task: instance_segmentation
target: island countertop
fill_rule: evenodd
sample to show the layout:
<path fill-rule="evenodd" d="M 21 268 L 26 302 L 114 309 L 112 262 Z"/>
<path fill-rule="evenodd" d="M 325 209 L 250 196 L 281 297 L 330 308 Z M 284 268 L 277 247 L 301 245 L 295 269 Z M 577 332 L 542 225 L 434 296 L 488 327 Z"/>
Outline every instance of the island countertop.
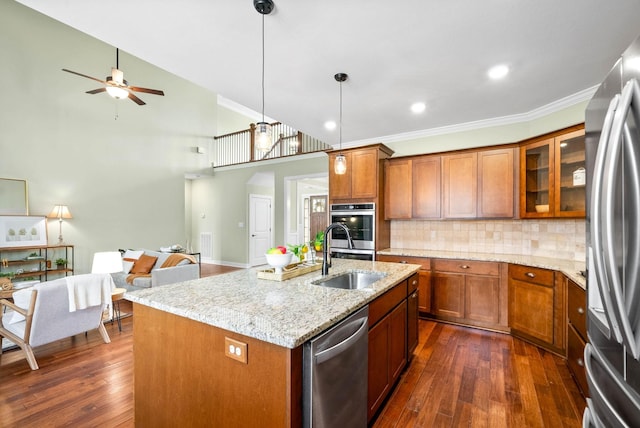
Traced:
<path fill-rule="evenodd" d="M 140 304 L 274 344 L 292 349 L 297 347 L 376 298 L 420 269 L 421 265 L 334 259 L 328 278 L 349 271 L 381 272 L 387 275 L 367 288 L 355 290 L 344 290 L 310 284 L 321 277 L 320 270 L 285 281 L 273 281 L 257 278 L 257 271 L 267 268 L 263 266 L 154 288 L 125 293 L 125 299 Z"/>

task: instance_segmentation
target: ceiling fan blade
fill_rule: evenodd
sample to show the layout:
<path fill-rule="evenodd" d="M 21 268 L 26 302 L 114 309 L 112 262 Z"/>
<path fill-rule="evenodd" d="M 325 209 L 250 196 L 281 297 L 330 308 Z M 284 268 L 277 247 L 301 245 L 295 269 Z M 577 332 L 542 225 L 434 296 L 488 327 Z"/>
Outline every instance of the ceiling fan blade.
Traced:
<path fill-rule="evenodd" d="M 157 95 L 164 96 L 164 92 L 162 90 L 158 90 L 146 88 L 131 86 L 127 88 L 132 91 L 147 93 Z"/>
<path fill-rule="evenodd" d="M 93 77 L 83 74 L 70 70 L 66 69 L 62 69 L 62 71 L 63 71 L 73 74 L 90 79 L 105 84 L 107 83 L 103 80 L 98 79 L 94 77 Z"/>
<path fill-rule="evenodd" d="M 147 104 L 135 95 L 133 93 L 129 92 L 129 98 L 133 101 L 139 105 L 144 105 Z"/>
<path fill-rule="evenodd" d="M 86 91 L 86 93 L 91 94 L 96 94 L 107 91 L 106 90 L 106 88 L 100 88 L 89 91 Z"/>

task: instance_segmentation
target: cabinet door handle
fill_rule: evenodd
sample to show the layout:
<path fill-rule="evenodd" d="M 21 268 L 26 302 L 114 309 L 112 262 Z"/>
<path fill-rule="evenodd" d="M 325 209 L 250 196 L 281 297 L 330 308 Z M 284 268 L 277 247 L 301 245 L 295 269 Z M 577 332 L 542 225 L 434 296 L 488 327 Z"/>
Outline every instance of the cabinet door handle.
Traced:
<path fill-rule="evenodd" d="M 402 264 L 407 264 L 407 261 L 403 260 L 399 262 Z"/>
<path fill-rule="evenodd" d="M 535 274 L 531 272 L 527 272 L 526 275 L 527 277 L 531 278 L 535 278 L 536 276 Z"/>
<path fill-rule="evenodd" d="M 585 311 L 582 307 L 578 307 L 577 310 L 578 313 L 582 315 L 583 313 L 584 315 Z"/>
<path fill-rule="evenodd" d="M 412 282 L 412 285 L 416 285 L 417 284 L 417 280 L 414 279 Z"/>
<path fill-rule="evenodd" d="M 582 367 L 584 367 L 584 362 L 582 358 L 579 358 L 576 360 L 578 365 Z"/>
<path fill-rule="evenodd" d="M 471 267 L 468 265 L 461 265 L 460 268 L 463 269 L 468 269 Z"/>

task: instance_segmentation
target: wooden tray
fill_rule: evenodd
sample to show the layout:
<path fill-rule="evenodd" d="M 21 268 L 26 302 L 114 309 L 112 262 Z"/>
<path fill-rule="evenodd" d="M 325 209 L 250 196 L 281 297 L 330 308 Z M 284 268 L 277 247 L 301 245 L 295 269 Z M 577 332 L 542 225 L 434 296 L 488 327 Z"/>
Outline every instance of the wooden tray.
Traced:
<path fill-rule="evenodd" d="M 321 269 L 322 263 L 309 264 L 299 263 L 293 263 L 283 268 L 283 272 L 278 274 L 277 274 L 273 268 L 257 271 L 257 278 L 262 279 L 277 281 L 282 281 L 290 279 Z"/>

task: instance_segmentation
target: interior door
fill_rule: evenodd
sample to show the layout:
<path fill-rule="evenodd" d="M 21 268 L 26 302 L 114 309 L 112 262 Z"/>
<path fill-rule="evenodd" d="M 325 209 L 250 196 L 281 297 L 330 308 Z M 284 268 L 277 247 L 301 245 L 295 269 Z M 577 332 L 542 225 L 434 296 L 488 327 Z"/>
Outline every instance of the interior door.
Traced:
<path fill-rule="evenodd" d="M 309 234 L 310 240 L 314 239 L 318 231 L 324 231 L 328 225 L 327 200 L 327 195 L 310 196 L 310 218 L 309 227 L 310 227 Z"/>
<path fill-rule="evenodd" d="M 250 253 L 249 261 L 251 266 L 266 264 L 265 252 L 272 246 L 273 239 L 272 234 L 272 197 L 263 195 L 250 195 L 249 255 Z"/>

